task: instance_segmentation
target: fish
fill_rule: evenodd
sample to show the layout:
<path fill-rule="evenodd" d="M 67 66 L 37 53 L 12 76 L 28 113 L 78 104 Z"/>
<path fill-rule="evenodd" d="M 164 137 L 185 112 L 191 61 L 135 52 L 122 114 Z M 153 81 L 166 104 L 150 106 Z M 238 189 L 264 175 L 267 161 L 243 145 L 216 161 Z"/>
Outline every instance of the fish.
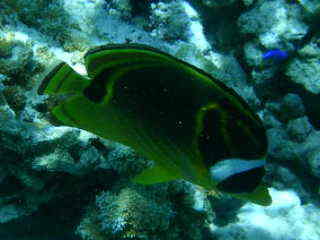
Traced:
<path fill-rule="evenodd" d="M 132 44 L 110 44 L 93 48 L 85 54 L 84 61 L 88 76 L 80 75 L 63 61 L 45 76 L 38 89 L 38 93 L 60 97 L 53 105 L 51 112 L 51 118 L 54 125 L 70 126 L 88 131 L 106 139 L 118 142 L 130 147 L 143 156 L 153 161 L 154 165 L 148 168 L 131 180 L 136 183 L 148 185 L 182 179 L 199 186 L 208 191 L 217 191 L 264 206 L 270 205 L 272 201 L 266 185 L 262 180 L 265 173 L 265 162 L 268 144 L 265 129 L 262 122 L 243 99 L 232 89 L 202 70 L 161 50 L 146 45 L 130 43 Z"/>
<path fill-rule="evenodd" d="M 263 54 L 262 56 L 263 60 L 271 60 L 279 62 L 286 60 L 289 56 L 289 55 L 286 51 L 278 49 L 272 49 L 274 50 L 269 50 L 264 53 Z"/>

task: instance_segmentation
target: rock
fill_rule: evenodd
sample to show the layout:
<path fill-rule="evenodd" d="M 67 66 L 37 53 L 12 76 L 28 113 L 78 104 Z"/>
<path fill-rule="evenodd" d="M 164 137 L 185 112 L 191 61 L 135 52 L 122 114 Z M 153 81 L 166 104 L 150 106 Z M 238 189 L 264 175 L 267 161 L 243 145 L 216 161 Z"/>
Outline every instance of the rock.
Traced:
<path fill-rule="evenodd" d="M 308 26 L 302 21 L 302 17 L 298 7 L 294 5 L 289 5 L 283 0 L 276 0 L 274 1 L 261 1 L 253 8 L 247 12 L 243 13 L 238 20 L 238 24 L 241 32 L 247 34 L 252 34 L 256 35 L 262 45 L 268 49 L 276 48 L 280 48 L 283 40 L 285 40 L 287 47 L 291 46 L 287 42 L 295 41 L 304 38 L 302 37 L 308 33 Z"/>
<path fill-rule="evenodd" d="M 158 3 L 151 3 L 151 14 L 149 22 L 149 26 L 152 30 L 151 35 L 156 36 L 162 39 L 170 42 L 175 41 L 188 39 L 190 34 L 189 30 L 190 26 L 190 19 L 185 10 L 184 6 L 178 1 L 171 1 L 166 3 L 161 1 Z"/>
<path fill-rule="evenodd" d="M 244 52 L 247 64 L 250 66 L 258 66 L 262 64 L 262 55 L 263 53 L 256 43 L 252 42 L 247 42 L 244 46 Z"/>
<path fill-rule="evenodd" d="M 298 196 L 293 191 L 279 191 L 275 189 L 271 189 L 271 194 L 273 201 L 273 205 L 265 208 L 252 204 L 247 204 L 242 207 L 236 217 L 240 218 L 238 222 L 230 224 L 224 227 L 214 229 L 214 239 L 220 240 L 247 239 L 253 239 L 257 238 L 265 240 L 290 239 L 309 240 L 317 240 L 318 238 L 317 225 L 320 218 L 320 213 L 318 208 L 311 204 L 302 205 Z M 303 224 L 301 219 L 304 219 Z"/>
<path fill-rule="evenodd" d="M 320 178 L 320 151 L 319 149 L 315 149 L 315 150 L 308 154 L 307 159 L 312 175 L 318 178 Z"/>
<path fill-rule="evenodd" d="M 320 12 L 320 5 L 318 1 L 316 0 L 311 0 L 305 1 L 307 0 L 300 0 L 302 1 L 297 1 L 302 7 L 302 8 L 305 12 L 306 17 L 310 18 L 314 18 L 318 16 Z"/>
<path fill-rule="evenodd" d="M 234 3 L 238 1 L 234 0 L 227 0 L 223 1 L 215 0 L 202 0 L 202 4 L 203 4 L 208 7 L 221 7 L 230 6 L 234 4 Z"/>
<path fill-rule="evenodd" d="M 318 59 L 313 59 L 305 60 L 297 58 L 294 58 L 290 63 L 287 69 L 286 74 L 290 79 L 292 81 L 295 83 L 302 85 L 306 90 L 313 94 L 319 94 L 320 92 L 320 84 L 319 80 L 320 76 L 320 63 Z"/>
<path fill-rule="evenodd" d="M 288 134 L 292 140 L 298 142 L 302 142 L 306 140 L 306 139 L 313 129 L 312 125 L 309 122 L 307 117 L 303 117 L 292 120 L 290 120 L 287 125 L 287 130 Z"/>
<path fill-rule="evenodd" d="M 297 94 L 292 94 L 290 93 L 285 96 L 278 102 L 268 102 L 266 105 L 266 109 L 267 109 L 274 114 L 279 120 L 283 122 L 287 122 L 288 120 L 297 118 L 301 117 L 305 115 L 305 109 L 303 103 L 301 99 Z"/>

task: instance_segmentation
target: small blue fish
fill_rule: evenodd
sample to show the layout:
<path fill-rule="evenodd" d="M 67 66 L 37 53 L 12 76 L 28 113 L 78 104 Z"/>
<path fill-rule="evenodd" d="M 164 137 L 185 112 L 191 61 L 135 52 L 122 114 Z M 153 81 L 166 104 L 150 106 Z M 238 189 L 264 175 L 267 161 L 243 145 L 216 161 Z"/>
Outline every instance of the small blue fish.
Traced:
<path fill-rule="evenodd" d="M 270 60 L 268 59 L 275 61 L 280 62 L 287 59 L 289 56 L 289 54 L 285 51 L 278 49 L 272 49 L 274 50 L 270 50 L 266 52 L 262 55 L 263 60 Z"/>

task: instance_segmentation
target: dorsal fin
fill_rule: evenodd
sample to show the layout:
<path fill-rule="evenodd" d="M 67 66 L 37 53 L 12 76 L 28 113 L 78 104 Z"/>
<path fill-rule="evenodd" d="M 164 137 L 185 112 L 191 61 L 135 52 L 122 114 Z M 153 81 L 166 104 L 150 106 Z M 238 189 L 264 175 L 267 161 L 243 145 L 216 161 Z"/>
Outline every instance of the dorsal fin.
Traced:
<path fill-rule="evenodd" d="M 144 62 L 160 62 L 164 63 L 169 61 L 177 62 L 176 58 L 157 49 L 141 44 L 108 44 L 106 45 L 100 46 L 93 48 L 86 53 L 84 57 L 85 61 L 86 68 L 89 76 L 93 78 L 103 71 L 106 71 L 106 69 L 112 69 L 118 66 L 122 67 L 125 65 L 140 64 Z"/>

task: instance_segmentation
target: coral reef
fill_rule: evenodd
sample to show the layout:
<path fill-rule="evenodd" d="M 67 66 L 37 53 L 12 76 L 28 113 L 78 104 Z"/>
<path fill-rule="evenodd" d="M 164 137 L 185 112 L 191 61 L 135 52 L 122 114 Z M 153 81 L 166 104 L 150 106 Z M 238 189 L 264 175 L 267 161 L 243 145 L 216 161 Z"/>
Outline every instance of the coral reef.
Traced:
<path fill-rule="evenodd" d="M 159 186 L 153 186 L 146 189 L 144 187 L 133 185 L 110 191 L 100 193 L 96 198 L 94 205 L 89 207 L 88 211 L 78 227 L 77 232 L 84 239 L 125 239 L 129 238 L 140 239 L 168 239 L 197 238 L 201 238 L 202 233 L 209 225 L 213 218 L 212 212 L 210 215 L 208 202 L 201 203 L 207 206 L 195 207 L 196 202 L 199 201 L 195 196 L 197 192 L 193 187 L 186 183 L 178 182 L 176 183 L 166 184 Z M 189 220 L 192 219 L 192 224 Z M 184 212 L 181 212 L 182 208 Z"/>
<path fill-rule="evenodd" d="M 313 94 L 320 94 L 320 87 L 318 79 L 319 79 L 319 70 L 320 66 L 319 61 L 319 54 L 318 51 L 320 50 L 316 47 L 314 51 L 312 48 L 312 43 L 303 48 L 299 51 L 302 56 L 302 59 L 296 58 L 290 62 L 286 72 L 291 81 L 296 82 L 294 83 L 301 84 L 308 91 Z"/>
<path fill-rule="evenodd" d="M 248 205 L 241 208 L 237 214 L 238 222 L 230 224 L 224 227 L 215 229 L 215 233 L 214 234 L 217 239 L 253 239 L 257 238 L 265 240 L 296 239 L 317 239 L 319 235 L 319 231 L 317 227 L 320 215 L 319 214 L 319 209 L 310 204 L 302 205 L 298 197 L 294 192 L 288 191 L 280 192 L 273 190 L 272 195 L 274 198 L 274 203 L 272 207 L 262 208 L 252 205 Z M 308 219 L 308 224 L 307 226 L 302 223 L 301 219 Z M 279 216 L 278 212 L 282 212 L 283 213 Z"/>
<path fill-rule="evenodd" d="M 320 217 L 319 207 L 320 193 L 320 113 L 319 106 L 320 80 L 320 50 L 318 29 L 320 5 L 318 0 L 251 0 L 235 1 L 201 0 L 171 0 L 149 1 L 115 0 L 73 0 L 43 1 L 1 0 L 0 5 L 0 223 L 0 239 L 82 239 L 86 240 L 131 239 L 194 239 L 253 239 L 276 240 L 285 239 L 318 240 L 320 236 L 318 225 Z M 147 44 L 167 52 L 204 70 L 237 91 L 260 116 L 267 130 L 269 145 L 265 181 L 271 188 L 273 204 L 264 208 L 225 196 L 209 195 L 187 182 L 177 181 L 149 186 L 131 184 L 130 179 L 153 163 L 126 146 L 99 138 L 82 130 L 50 125 L 48 113 L 53 100 L 45 96 L 38 96 L 36 90 L 42 78 L 60 61 L 65 61 L 77 71 L 84 74 L 83 59 L 85 52 L 93 46 L 111 43 L 129 43 L 133 42 Z M 288 56 L 280 60 L 264 57 L 276 49 Z"/>
<path fill-rule="evenodd" d="M 11 14 L 16 15 L 18 19 L 24 24 L 29 27 L 34 28 L 58 41 L 63 42 L 70 40 L 70 33 L 65 26 L 71 25 L 70 19 L 67 14 L 64 10 L 63 6 L 64 2 L 59 0 L 60 1 L 56 1 L 48 0 L 50 1 L 38 0 L 30 2 L 29 1 L 13 0 L 15 1 L 8 0 L 4 0 L 1 4 L 7 7 L 5 14 L 7 15 Z"/>

